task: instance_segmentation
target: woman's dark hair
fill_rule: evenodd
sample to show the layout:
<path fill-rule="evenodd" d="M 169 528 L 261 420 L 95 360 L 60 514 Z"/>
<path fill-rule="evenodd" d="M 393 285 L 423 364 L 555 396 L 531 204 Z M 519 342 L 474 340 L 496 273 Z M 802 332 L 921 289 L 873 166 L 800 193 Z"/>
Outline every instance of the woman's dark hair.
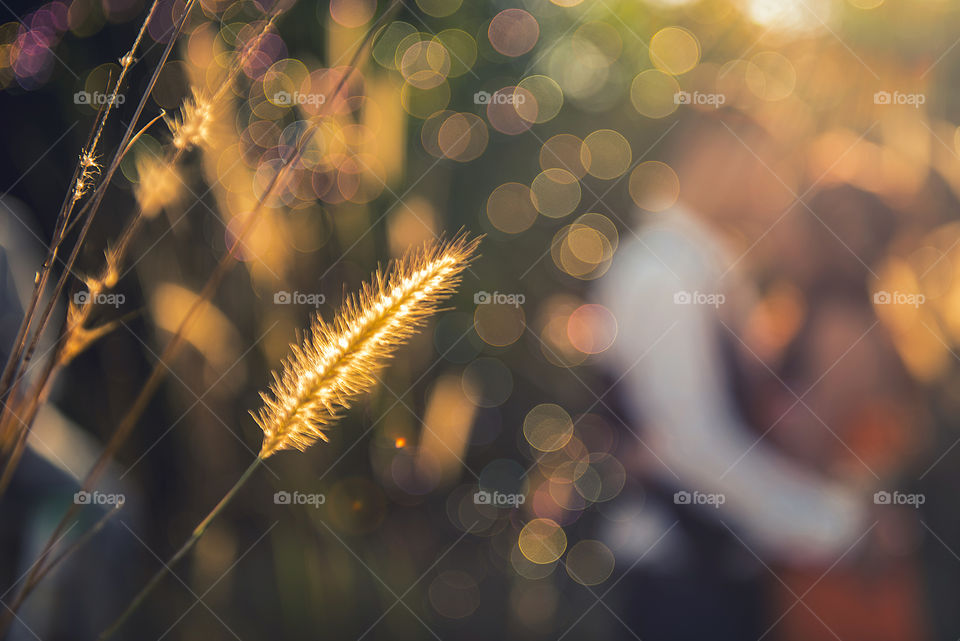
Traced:
<path fill-rule="evenodd" d="M 822 188 L 803 204 L 799 204 L 793 214 L 801 218 L 800 228 L 809 246 L 811 265 L 815 265 L 813 284 L 831 289 L 852 287 L 865 292 L 868 278 L 885 256 L 897 230 L 898 220 L 895 211 L 876 195 L 847 184 Z"/>

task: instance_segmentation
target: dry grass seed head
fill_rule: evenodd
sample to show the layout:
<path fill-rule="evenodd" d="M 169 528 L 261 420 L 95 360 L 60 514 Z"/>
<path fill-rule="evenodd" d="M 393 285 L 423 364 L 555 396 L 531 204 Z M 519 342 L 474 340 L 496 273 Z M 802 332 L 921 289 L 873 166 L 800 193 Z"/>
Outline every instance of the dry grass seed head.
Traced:
<path fill-rule="evenodd" d="M 208 97 L 201 91 L 194 88 L 192 97 L 185 100 L 181 108 L 180 116 L 174 117 L 164 117 L 173 136 L 172 143 L 176 149 L 185 150 L 195 146 L 202 146 L 209 138 L 211 126 L 214 120 L 214 106 Z"/>
<path fill-rule="evenodd" d="M 429 243 L 393 264 L 385 273 L 379 269 L 361 291 L 346 300 L 332 322 L 325 322 L 319 314 L 313 320 L 310 330 L 300 344 L 291 346 L 291 355 L 284 361 L 281 371 L 273 374 L 274 381 L 268 393 L 261 393 L 265 405 L 253 416 L 264 434 L 260 458 L 266 458 L 283 449 L 304 450 L 319 439 L 327 440 L 323 431 L 363 393 L 375 386 L 378 372 L 399 346 L 406 342 L 455 290 L 480 241 L 462 234 L 451 241 Z"/>

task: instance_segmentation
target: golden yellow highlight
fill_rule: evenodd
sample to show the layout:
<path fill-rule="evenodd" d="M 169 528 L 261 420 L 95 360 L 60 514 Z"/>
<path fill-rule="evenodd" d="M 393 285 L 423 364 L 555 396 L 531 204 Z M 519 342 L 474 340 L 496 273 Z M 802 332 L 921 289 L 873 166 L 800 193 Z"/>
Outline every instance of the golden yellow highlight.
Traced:
<path fill-rule="evenodd" d="M 80 157 L 79 162 L 80 170 L 80 174 L 75 185 L 72 200 L 75 203 L 87 192 L 94 182 L 95 178 L 100 172 L 100 165 L 97 158 L 92 151 L 85 151 Z"/>
<path fill-rule="evenodd" d="M 194 89 L 192 98 L 185 100 L 179 116 L 174 118 L 164 117 L 173 135 L 172 143 L 178 150 L 185 150 L 195 146 L 202 146 L 209 138 L 211 125 L 214 119 L 214 113 L 213 104 L 203 93 Z"/>
<path fill-rule="evenodd" d="M 318 314 L 313 320 L 310 332 L 300 345 L 291 346 L 292 351 L 279 374 L 275 372 L 269 393 L 260 393 L 265 405 L 253 416 L 265 434 L 259 458 L 266 458 L 283 449 L 305 450 L 318 439 L 327 440 L 323 430 L 358 397 L 376 384 L 376 374 L 398 347 L 406 341 L 456 288 L 480 241 L 461 235 L 447 243 L 429 243 L 399 261 L 385 274 L 379 270 L 360 292 L 347 299 L 333 321 L 328 323 Z"/>
<path fill-rule="evenodd" d="M 441 482 L 445 484 L 456 479 L 462 469 L 477 408 L 464 393 L 459 376 L 449 375 L 440 378 L 435 384 L 429 396 L 417 456 L 417 466 L 426 477 L 429 468 L 435 467 L 439 473 Z"/>
<path fill-rule="evenodd" d="M 175 165 L 149 153 L 139 154 L 136 159 L 136 167 L 138 178 L 138 182 L 135 189 L 135 195 L 144 216 L 152 218 L 163 209 L 169 207 L 179 201 L 183 194 L 183 183 Z"/>

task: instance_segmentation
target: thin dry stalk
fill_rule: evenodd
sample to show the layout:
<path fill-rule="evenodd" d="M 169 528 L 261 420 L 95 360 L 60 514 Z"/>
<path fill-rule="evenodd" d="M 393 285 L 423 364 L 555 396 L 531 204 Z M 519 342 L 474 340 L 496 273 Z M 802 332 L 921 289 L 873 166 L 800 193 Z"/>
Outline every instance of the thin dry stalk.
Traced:
<path fill-rule="evenodd" d="M 11 351 L 22 354 L 21 358 L 14 359 L 9 369 L 2 374 L 8 385 L 15 375 L 27 367 L 53 311 L 56 301 L 62 293 L 99 206 L 127 148 L 136 126 L 162 70 L 197 0 L 188 0 L 182 14 L 141 97 L 130 123 L 126 129 L 108 170 L 92 198 L 83 209 L 88 213 L 73 249 L 31 340 L 25 350 L 19 344 Z M 6 633 L 18 608 L 33 588 L 54 543 L 64 528 L 59 526 L 57 535 L 49 539 L 38 562 L 34 564 L 22 588 L 13 602 L 0 615 L 0 638 Z M 121 61 L 126 70 L 132 65 L 134 57 L 132 49 Z M 20 434 L 16 441 L 21 452 L 25 442 L 25 434 Z M 33 312 L 23 320 L 29 328 L 33 321 Z M 5 470 L 3 482 L 8 483 L 12 474 Z M 24 332 L 19 342 L 25 341 L 30 334 Z M 142 28 L 136 41 L 138 44 L 143 34 Z M 150 10 L 151 15 L 157 6 L 156 1 Z M 69 518 L 66 514 L 62 523 L 68 522 Z M 71 206 L 77 201 L 70 196 Z M 72 515 L 72 509 L 68 509 L 67 515 Z M 143 25 L 149 22 L 149 14 Z M 47 274 L 51 265 L 47 265 Z"/>
<path fill-rule="evenodd" d="M 118 319 L 94 328 L 85 327 L 99 294 L 115 286 L 130 243 L 146 216 L 151 216 L 151 201 L 159 200 L 157 196 L 138 197 L 138 207 L 127 223 L 116 244 L 105 252 L 105 263 L 99 276 L 84 279 L 87 287 L 88 303 L 80 305 L 69 300 L 67 315 L 60 337 L 57 352 L 30 393 L 24 395 L 23 408 L 17 401 L 16 393 L 20 378 L 15 381 L 9 404 L 12 409 L 5 416 L 0 413 L 0 451 L 11 451 L 0 479 L 0 497 L 5 491 L 25 447 L 27 434 L 36 412 L 45 400 L 51 383 L 59 371 L 94 341 L 119 325 Z M 168 120 L 173 138 L 172 147 L 166 158 L 158 163 L 158 172 L 174 174 L 182 156 L 190 146 L 200 145 L 205 142 L 210 120 L 216 116 L 218 106 L 246 61 L 256 52 L 262 39 L 272 26 L 278 14 L 273 13 L 255 38 L 246 44 L 211 99 L 197 92 L 185 103 L 179 118 Z M 143 131 L 160 118 L 156 117 L 127 143 L 128 150 Z"/>
<path fill-rule="evenodd" d="M 110 164 L 100 184 L 93 194 L 90 201 L 84 209 L 86 216 L 73 248 L 55 288 L 53 294 L 44 311 L 37 329 L 20 365 L 21 370 L 27 366 L 38 344 L 41 336 L 49 320 L 57 300 L 62 293 L 71 274 L 77 258 L 107 190 L 125 154 L 129 149 L 128 145 L 135 131 L 136 124 L 139 120 L 156 83 L 189 16 L 197 0 L 188 0 L 182 14 L 141 97 L 130 123 L 126 129 Z"/>
<path fill-rule="evenodd" d="M 4 492 L 26 444 L 26 434 L 22 432 L 29 429 L 36 411 L 44 401 L 51 381 L 61 369 L 93 342 L 116 327 L 120 321 L 113 321 L 94 328 L 86 328 L 86 322 L 94 309 L 98 294 L 115 285 L 129 245 L 145 216 L 149 217 L 158 196 L 138 197 L 138 208 L 123 230 L 117 243 L 105 252 L 105 264 L 99 276 L 84 279 L 89 296 L 88 304 L 81 305 L 69 300 L 66 320 L 60 334 L 58 350 L 51 368 L 47 368 L 30 393 L 24 395 L 27 408 L 17 405 L 16 388 L 22 376 L 15 381 L 9 405 L 16 408 L 4 416 L 0 415 L 0 450 L 7 451 L 12 450 L 7 459 L 6 468 L 0 478 L 0 496 Z M 216 116 L 217 108 L 245 63 L 258 48 L 262 39 L 272 26 L 279 14 L 275 13 L 270 16 L 256 38 L 247 43 L 233 63 L 220 87 L 209 100 L 195 91 L 192 99 L 186 101 L 179 118 L 167 121 L 173 134 L 172 149 L 165 159 L 158 163 L 157 171 L 175 176 L 176 168 L 184 152 L 191 146 L 203 144 L 211 120 Z M 126 150 L 130 149 L 134 141 L 157 120 L 165 115 L 160 113 L 127 143 Z M 27 418 L 14 422 L 14 415 Z M 103 124 L 96 132 L 98 139 Z M 129 53 L 124 59 L 131 59 Z"/>
<path fill-rule="evenodd" d="M 196 0 L 189 0 L 174 33 L 164 52 L 138 105 L 134 116 L 127 128 L 102 183 L 95 192 L 83 227 L 51 297 L 44 310 L 37 328 L 19 362 L 14 364 L 12 372 L 15 377 L 10 384 L 7 394 L 8 400 L 0 414 L 0 432 L 5 443 L 14 443 L 14 449 L 8 454 L 3 473 L 0 477 L 0 496 L 4 492 L 12 478 L 12 473 L 18 463 L 26 443 L 24 430 L 28 431 L 33 418 L 14 420 L 12 407 L 19 407 L 20 401 L 17 394 L 21 382 L 25 379 L 28 366 L 58 300 L 73 269 L 74 264 L 108 186 L 125 153 L 129 150 L 129 143 L 134 137 L 134 127 L 141 115 L 147 100 Z M 37 406 L 37 399 L 50 381 L 44 379 L 37 383 L 33 400 L 26 394 L 24 402 Z M 121 59 L 127 70 L 133 63 L 132 51 Z M 30 318 L 25 317 L 24 321 L 28 329 L 33 320 L 32 313 Z M 0 631 L 7 617 L 4 612 L 0 617 Z M 95 137 L 98 141 L 104 120 L 101 124 Z M 47 373 L 52 373 L 53 368 L 47 368 Z M 117 80 L 123 79 L 125 70 Z"/>
<path fill-rule="evenodd" d="M 235 242 L 221 259 L 194 303 L 185 315 L 174 335 L 163 351 L 147 380 L 84 480 L 81 487 L 87 491 L 97 482 L 111 459 L 129 435 L 164 378 L 167 371 L 165 363 L 175 358 L 183 345 L 185 333 L 192 325 L 203 306 L 207 302 L 235 261 L 237 251 L 254 228 L 264 204 L 270 201 L 289 168 L 295 166 L 316 129 L 314 125 L 300 140 L 295 152 L 281 166 L 271 180 L 256 206 L 239 230 Z M 57 539 L 61 535 L 76 512 L 77 506 L 70 506 L 48 539 L 23 587 L 4 613 L 0 614 L 0 638 L 9 626 L 13 615 L 37 584 L 36 576 L 39 572 Z M 403 4 L 402 0 L 395 0 L 371 26 L 355 51 L 348 65 L 350 70 L 341 79 L 333 93 L 334 100 L 352 76 L 360 57 L 364 53 L 377 30 Z M 148 89 L 148 94 L 156 80 L 154 76 Z M 89 218 L 85 224 L 85 229 L 89 227 Z"/>
<path fill-rule="evenodd" d="M 36 279 L 34 289 L 16 337 L 9 357 L 0 376 L 0 399 L 5 398 L 23 353 L 36 308 L 42 296 L 49 278 L 50 271 L 56 260 L 60 245 L 67 232 L 69 220 L 76 203 L 92 182 L 93 176 L 99 173 L 99 166 L 96 160 L 96 150 L 104 127 L 115 101 L 109 99 L 105 106 L 99 111 L 90 135 L 80 156 L 71 181 L 71 187 L 62 204 L 58 214 L 52 239 L 47 254 Z M 122 67 L 112 94 L 117 95 L 128 71 L 135 59 L 135 54 L 145 33 L 147 27 L 159 4 L 159 0 L 154 0 L 129 52 L 121 60 Z"/>

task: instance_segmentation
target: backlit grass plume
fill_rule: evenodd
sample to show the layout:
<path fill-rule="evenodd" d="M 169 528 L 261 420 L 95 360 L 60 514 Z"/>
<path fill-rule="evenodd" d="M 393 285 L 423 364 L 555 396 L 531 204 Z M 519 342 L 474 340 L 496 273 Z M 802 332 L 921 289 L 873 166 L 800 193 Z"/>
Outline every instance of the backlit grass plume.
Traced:
<path fill-rule="evenodd" d="M 265 433 L 261 451 L 233 486 L 197 526 L 190 537 L 149 581 L 112 625 L 100 635 L 99 641 L 105 641 L 119 629 L 162 579 L 191 549 L 264 460 L 278 451 L 286 449 L 304 450 L 319 439 L 327 440 L 323 432 L 356 398 L 376 384 L 376 374 L 399 346 L 406 341 L 456 288 L 480 241 L 461 234 L 451 241 L 429 243 L 393 264 L 386 272 L 378 270 L 361 291 L 346 300 L 333 321 L 328 323 L 317 315 L 301 345 L 294 345 L 268 393 L 261 394 L 266 405 L 253 417 Z"/>
<path fill-rule="evenodd" d="M 253 416 L 265 435 L 259 457 L 264 459 L 281 450 L 290 449 L 304 450 L 319 439 L 327 440 L 324 431 L 356 398 L 376 384 L 376 374 L 400 345 L 404 343 L 457 287 L 462 273 L 480 242 L 461 235 L 449 242 L 428 244 L 398 261 L 385 273 L 379 270 L 360 292 L 348 298 L 332 322 L 325 322 L 318 313 L 301 344 L 292 346 L 292 353 L 285 361 L 280 373 L 274 373 L 274 381 L 268 393 L 261 393 L 265 406 Z"/>
<path fill-rule="evenodd" d="M 164 117 L 173 136 L 172 143 L 176 149 L 185 150 L 195 146 L 200 146 L 207 142 L 211 127 L 215 119 L 214 106 L 213 102 L 201 91 L 194 89 L 192 97 L 183 103 L 179 116 Z"/>

